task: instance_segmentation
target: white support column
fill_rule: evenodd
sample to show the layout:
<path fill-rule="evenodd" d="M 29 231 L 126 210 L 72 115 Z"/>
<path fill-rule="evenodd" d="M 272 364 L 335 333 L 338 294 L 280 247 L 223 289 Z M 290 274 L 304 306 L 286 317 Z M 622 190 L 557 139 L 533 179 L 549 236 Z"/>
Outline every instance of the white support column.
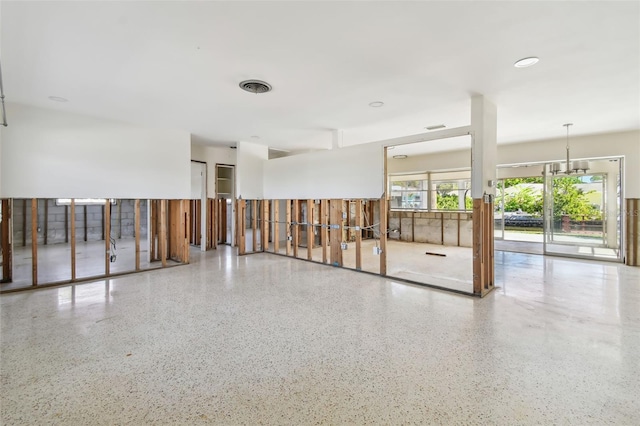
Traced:
<path fill-rule="evenodd" d="M 473 293 L 482 297 L 494 288 L 494 249 L 493 245 L 494 237 L 493 227 L 494 221 L 494 208 L 493 199 L 495 195 L 497 126 L 497 113 L 496 106 L 481 96 L 473 96 L 472 101 L 471 114 L 472 144 L 472 158 L 471 191 L 473 202 L 473 242 L 472 246 L 473 260 Z"/>
<path fill-rule="evenodd" d="M 472 153 L 471 194 L 474 199 L 482 198 L 483 194 L 490 194 L 495 196 L 497 141 L 497 110 L 495 105 L 482 96 L 473 96 L 471 105 Z"/>

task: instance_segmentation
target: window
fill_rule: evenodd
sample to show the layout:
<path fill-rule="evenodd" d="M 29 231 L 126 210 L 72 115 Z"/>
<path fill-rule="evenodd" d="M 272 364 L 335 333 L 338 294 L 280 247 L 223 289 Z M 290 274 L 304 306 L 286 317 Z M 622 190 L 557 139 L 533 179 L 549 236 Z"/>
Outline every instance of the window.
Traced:
<path fill-rule="evenodd" d="M 394 209 L 427 209 L 427 180 L 408 180 L 404 181 L 398 180 L 391 180 L 391 193 L 390 206 Z"/>
<path fill-rule="evenodd" d="M 444 180 L 432 182 L 432 195 L 435 199 L 435 203 L 434 210 L 461 211 L 472 210 L 473 202 L 470 193 L 470 180 L 466 179 L 462 180 Z"/>
<path fill-rule="evenodd" d="M 104 205 L 107 199 L 84 198 L 75 198 L 75 205 Z M 61 199 L 59 197 L 56 201 L 56 205 L 71 205 L 71 199 Z M 110 204 L 116 204 L 116 199 L 110 199 Z"/>
<path fill-rule="evenodd" d="M 473 211 L 473 201 L 471 197 L 471 190 L 470 171 L 464 170 L 447 172 L 430 172 L 413 175 L 402 175 L 390 176 L 390 208 L 398 210 L 402 209 L 411 210 L 436 211 Z"/>

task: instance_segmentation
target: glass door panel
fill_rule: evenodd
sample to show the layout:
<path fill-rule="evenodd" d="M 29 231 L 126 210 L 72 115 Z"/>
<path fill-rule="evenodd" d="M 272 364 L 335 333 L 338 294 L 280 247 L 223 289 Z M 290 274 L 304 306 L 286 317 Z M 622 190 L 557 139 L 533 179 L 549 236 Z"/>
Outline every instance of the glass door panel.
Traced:
<path fill-rule="evenodd" d="M 504 200 L 504 179 L 497 180 L 496 189 L 496 197 L 494 205 L 495 206 L 494 217 L 494 239 L 504 240 L 504 221 L 505 217 Z"/>
<path fill-rule="evenodd" d="M 562 173 L 556 175 L 550 174 L 550 165 L 545 165 L 545 195 L 544 199 L 545 209 L 545 253 L 579 257 L 598 258 L 620 260 L 619 203 L 620 162 L 604 159 L 589 161 L 590 168 L 586 173 L 566 175 Z"/>

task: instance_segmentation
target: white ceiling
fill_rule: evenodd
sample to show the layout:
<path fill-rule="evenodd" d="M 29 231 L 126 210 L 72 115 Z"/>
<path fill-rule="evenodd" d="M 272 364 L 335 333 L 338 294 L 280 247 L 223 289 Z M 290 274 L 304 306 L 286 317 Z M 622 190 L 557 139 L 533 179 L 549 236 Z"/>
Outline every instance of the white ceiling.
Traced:
<path fill-rule="evenodd" d="M 563 122 L 573 122 L 572 135 L 635 129 L 640 128 L 640 10 L 638 2 L 107 2 L 1 2 L 1 54 L 6 100 L 152 126 L 178 128 L 192 133 L 198 142 L 226 145 L 243 139 L 287 150 L 330 148 L 333 128 L 342 130 L 344 146 L 425 132 L 424 127 L 444 122 L 449 128 L 469 124 L 469 97 L 482 93 L 498 105 L 499 144 L 563 136 Z M 240 90 L 238 82 L 253 77 L 273 84 L 273 92 L 257 96 Z M 540 57 L 540 64 L 526 69 L 513 68 L 514 61 L 532 54 Z M 69 98 L 67 103 L 51 102 L 49 96 Z M 367 106 L 371 101 L 384 101 L 382 109 Z"/>

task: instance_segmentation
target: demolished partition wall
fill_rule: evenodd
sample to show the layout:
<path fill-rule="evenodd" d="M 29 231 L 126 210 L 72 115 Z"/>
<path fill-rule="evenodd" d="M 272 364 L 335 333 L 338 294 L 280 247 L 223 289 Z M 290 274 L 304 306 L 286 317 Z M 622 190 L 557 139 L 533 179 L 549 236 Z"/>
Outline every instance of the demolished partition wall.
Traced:
<path fill-rule="evenodd" d="M 12 115 L 11 126 L 2 129 L 1 183 L 0 192 L 4 206 L 12 206 L 10 222 L 3 219 L 3 226 L 13 228 L 11 232 L 2 234 L 3 245 L 12 245 L 12 272 L 20 272 L 15 268 L 26 267 L 26 279 L 29 286 L 72 281 L 90 277 L 111 275 L 144 268 L 144 251 L 149 250 L 149 262 L 158 259 L 158 264 L 172 264 L 162 256 L 163 251 L 181 262 L 187 261 L 181 236 L 186 232 L 187 208 L 182 200 L 190 197 L 190 134 L 170 129 L 155 129 L 75 114 L 9 103 L 6 110 Z M 80 199 L 103 200 L 96 205 L 83 204 Z M 19 282 L 2 284 L 1 290 L 16 288 Z M 142 238 L 145 233 L 151 241 L 147 249 Z M 3 281 L 16 281 L 14 276 L 3 275 Z M 177 219 L 169 217 L 173 210 Z M 58 275 L 53 268 L 65 272 Z M 6 264 L 3 250 L 3 271 Z M 28 266 L 19 266 L 17 260 Z"/>

